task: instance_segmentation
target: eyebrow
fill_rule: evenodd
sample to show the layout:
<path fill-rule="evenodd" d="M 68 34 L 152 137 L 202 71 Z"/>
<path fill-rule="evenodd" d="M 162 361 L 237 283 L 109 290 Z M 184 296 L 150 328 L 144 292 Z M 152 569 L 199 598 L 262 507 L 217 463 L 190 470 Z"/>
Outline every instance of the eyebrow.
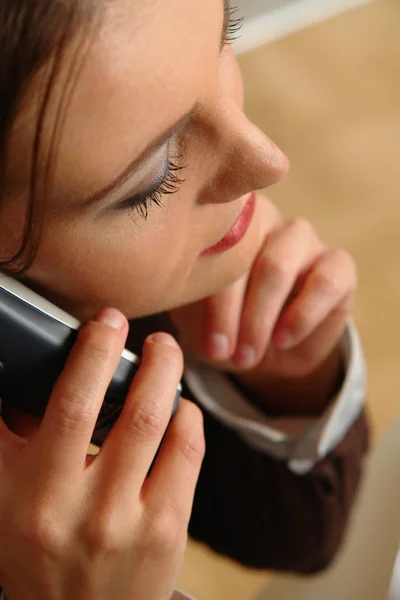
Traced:
<path fill-rule="evenodd" d="M 91 204 L 99 201 L 116 191 L 131 178 L 140 165 L 154 154 L 173 137 L 185 129 L 196 113 L 198 109 L 199 103 L 196 103 L 185 115 L 172 125 L 148 145 L 142 153 L 132 161 L 120 175 L 108 185 L 85 200 L 85 205 Z M 231 12 L 230 0 L 222 0 L 223 4 L 223 12 L 224 16 L 221 36 L 220 51 L 222 52 L 225 43 L 230 22 Z"/>

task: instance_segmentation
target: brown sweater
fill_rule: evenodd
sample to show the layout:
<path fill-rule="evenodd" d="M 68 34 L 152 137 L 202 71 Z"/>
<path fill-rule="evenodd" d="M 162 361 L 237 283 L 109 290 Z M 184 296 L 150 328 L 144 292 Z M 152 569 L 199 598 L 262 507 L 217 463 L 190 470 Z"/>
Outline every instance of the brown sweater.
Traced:
<path fill-rule="evenodd" d="M 190 534 L 194 539 L 204 542 L 214 550 L 230 557 L 249 567 L 303 573 L 314 573 L 326 567 L 334 557 L 343 538 L 362 473 L 363 460 L 368 447 L 369 436 L 366 415 L 362 414 L 340 445 L 324 460 L 316 465 L 312 471 L 304 476 L 296 475 L 288 469 L 286 464 L 249 447 L 237 433 L 227 428 L 212 416 L 204 413 L 207 450 L 198 484 L 190 526 Z M 146 335 L 161 330 L 173 332 L 172 324 L 164 316 L 133 322 L 128 347 L 139 354 Z M 100 446 L 121 410 L 114 406 L 106 406 L 99 421 L 93 441 Z M 183 396 L 196 402 L 184 381 Z"/>

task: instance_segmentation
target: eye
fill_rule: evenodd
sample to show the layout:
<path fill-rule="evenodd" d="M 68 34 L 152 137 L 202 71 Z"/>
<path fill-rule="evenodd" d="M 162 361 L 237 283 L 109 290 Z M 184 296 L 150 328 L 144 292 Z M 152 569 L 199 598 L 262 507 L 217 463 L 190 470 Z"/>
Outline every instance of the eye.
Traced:
<path fill-rule="evenodd" d="M 152 205 L 163 206 L 162 200 L 164 196 L 172 195 L 178 192 L 185 180 L 180 178 L 178 173 L 185 168 L 176 164 L 173 160 L 169 160 L 167 168 L 161 182 L 156 182 L 155 188 L 142 194 L 138 194 L 124 201 L 118 207 L 118 212 L 127 212 L 131 214 L 137 211 L 142 218 L 147 219 L 149 211 Z"/>
<path fill-rule="evenodd" d="M 228 12 L 229 10 L 229 21 L 225 37 L 225 45 L 229 45 L 233 44 L 235 40 L 239 39 L 240 37 L 239 33 L 243 25 L 244 17 L 238 17 L 237 15 L 239 11 L 239 7 L 229 7 Z"/>

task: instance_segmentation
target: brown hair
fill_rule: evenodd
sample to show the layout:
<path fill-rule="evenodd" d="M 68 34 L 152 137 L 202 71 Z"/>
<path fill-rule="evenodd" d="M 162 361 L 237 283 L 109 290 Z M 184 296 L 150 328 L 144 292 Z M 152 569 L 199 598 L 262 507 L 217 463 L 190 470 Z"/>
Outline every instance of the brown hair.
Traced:
<path fill-rule="evenodd" d="M 31 265 L 39 246 L 44 207 L 50 184 L 52 166 L 55 158 L 55 153 L 61 130 L 63 114 L 68 104 L 77 72 L 84 56 L 83 48 L 89 48 L 88 25 L 93 24 L 94 9 L 91 0 L 1 0 L 0 5 L 0 205 L 7 195 L 7 165 L 11 134 L 17 117 L 31 90 L 36 77 L 40 72 L 39 97 L 35 118 L 35 134 L 29 151 L 29 183 L 27 193 L 27 204 L 24 229 L 20 246 L 17 252 L 11 257 L 0 257 L 0 270 L 16 275 L 21 274 Z M 67 51 L 71 44 L 75 40 L 73 53 L 68 52 L 67 87 L 63 87 L 63 93 L 57 104 L 49 145 L 43 143 L 46 118 L 57 80 L 66 61 Z M 0 237 L 2 227 L 0 218 Z"/>

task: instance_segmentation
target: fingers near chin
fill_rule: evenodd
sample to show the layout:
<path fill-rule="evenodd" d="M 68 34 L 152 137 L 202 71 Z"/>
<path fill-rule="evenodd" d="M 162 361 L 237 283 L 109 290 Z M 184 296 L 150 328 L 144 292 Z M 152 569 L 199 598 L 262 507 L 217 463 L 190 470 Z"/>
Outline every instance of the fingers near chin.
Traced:
<path fill-rule="evenodd" d="M 242 279 L 220 293 L 203 301 L 202 320 L 202 333 L 201 346 L 202 352 L 208 360 L 218 362 L 226 361 L 230 359 L 235 349 L 237 340 L 240 322 L 243 303 L 247 285 L 247 279 Z"/>
<path fill-rule="evenodd" d="M 319 259 L 309 271 L 303 287 L 281 316 L 275 329 L 273 339 L 276 346 L 282 349 L 289 349 L 303 342 L 328 319 L 339 323 L 343 326 L 350 312 L 357 285 L 357 271 L 353 259 L 345 251 L 328 251 Z"/>
<path fill-rule="evenodd" d="M 290 295 L 301 272 L 308 268 L 321 253 L 322 245 L 315 233 L 310 223 L 301 219 L 296 219 L 285 223 L 283 227 L 273 233 L 267 240 L 265 245 L 254 266 L 243 312 L 238 346 L 234 359 L 235 363 L 244 368 L 249 368 L 255 365 L 261 359 L 270 343 L 273 332 L 282 310 Z"/>

